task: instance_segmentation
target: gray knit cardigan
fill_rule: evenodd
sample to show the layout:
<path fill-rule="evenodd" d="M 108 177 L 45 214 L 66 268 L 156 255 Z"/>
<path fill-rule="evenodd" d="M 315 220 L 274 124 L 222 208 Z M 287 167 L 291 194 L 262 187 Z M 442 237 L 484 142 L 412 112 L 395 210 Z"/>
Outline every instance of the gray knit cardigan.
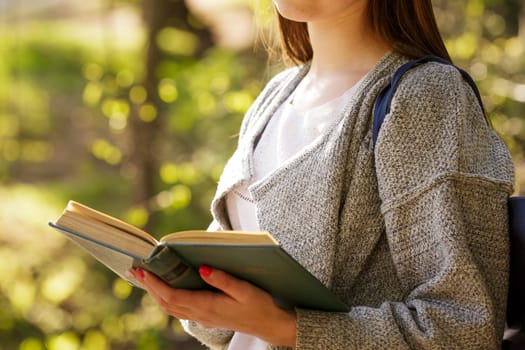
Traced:
<path fill-rule="evenodd" d="M 250 186 L 249 190 L 256 203 L 259 226 L 276 237 L 287 251 L 351 307 L 349 313 L 332 313 L 297 308 L 297 349 L 492 349 L 499 349 L 503 333 L 508 279 L 507 200 L 513 189 L 513 165 L 507 148 L 488 125 L 472 90 L 455 68 L 437 63 L 427 63 L 409 71 L 400 83 L 374 149 L 371 135 L 372 111 L 375 98 L 394 72 L 406 59 L 390 52 L 365 77 L 357 91 L 341 112 L 341 120 L 323 136 L 266 178 Z M 308 66 L 287 69 L 271 80 L 246 115 L 242 125 L 237 149 L 225 167 L 212 206 L 215 226 L 222 229 L 230 229 L 224 198 L 235 186 L 250 180 L 253 174 L 252 150 L 269 119 L 306 74 Z M 181 321 L 186 330 L 212 349 L 221 349 L 227 345 L 233 332 L 219 329 L 207 329 L 192 321 Z"/>

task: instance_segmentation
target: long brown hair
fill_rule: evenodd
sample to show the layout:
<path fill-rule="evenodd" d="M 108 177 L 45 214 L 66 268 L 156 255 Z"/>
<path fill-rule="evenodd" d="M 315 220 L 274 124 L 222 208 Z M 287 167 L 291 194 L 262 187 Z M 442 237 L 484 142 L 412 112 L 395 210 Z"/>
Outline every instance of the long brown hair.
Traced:
<path fill-rule="evenodd" d="M 394 51 L 410 58 L 416 58 L 428 55 L 432 55 L 451 60 L 442 38 L 439 32 L 432 7 L 431 0 L 368 0 L 367 14 L 372 29 L 392 45 Z M 304 63 L 312 59 L 313 53 L 306 23 L 289 20 L 277 13 L 280 33 L 282 51 L 296 64 Z"/>

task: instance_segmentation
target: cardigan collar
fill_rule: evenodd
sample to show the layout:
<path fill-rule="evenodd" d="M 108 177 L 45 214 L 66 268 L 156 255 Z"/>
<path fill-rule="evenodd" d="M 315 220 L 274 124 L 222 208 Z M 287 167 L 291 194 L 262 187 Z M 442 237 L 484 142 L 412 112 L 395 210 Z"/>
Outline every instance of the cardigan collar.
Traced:
<path fill-rule="evenodd" d="M 237 149 L 226 165 L 220 179 L 215 197 L 212 203 L 212 214 L 223 229 L 231 229 L 226 211 L 224 198 L 226 194 L 236 187 L 250 181 L 253 177 L 254 172 L 253 161 L 254 150 L 261 135 L 270 119 L 281 105 L 285 102 L 308 72 L 310 63 L 301 66 L 288 69 L 277 76 L 278 82 L 269 89 L 270 82 L 245 117 L 248 123 L 240 137 Z M 385 80 L 385 86 L 390 76 L 405 59 L 396 53 L 389 52 L 381 58 L 378 62 L 363 78 L 353 97 L 357 99 L 362 98 L 381 77 Z M 263 184 L 259 182 L 249 187 L 250 192 L 257 198 L 257 190 Z M 270 176 L 264 179 L 264 183 L 272 180 Z M 342 113 L 350 114 L 346 107 Z"/>

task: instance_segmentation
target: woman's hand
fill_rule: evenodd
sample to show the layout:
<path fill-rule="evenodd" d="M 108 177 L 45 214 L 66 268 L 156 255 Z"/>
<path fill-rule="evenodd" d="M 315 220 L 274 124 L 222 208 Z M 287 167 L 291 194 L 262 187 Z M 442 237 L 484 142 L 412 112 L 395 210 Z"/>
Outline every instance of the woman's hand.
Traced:
<path fill-rule="evenodd" d="M 130 271 L 167 314 L 180 319 L 191 320 L 197 322 L 207 328 L 220 328 L 233 330 L 256 336 L 274 345 L 295 347 L 296 316 L 294 311 L 284 310 L 276 306 L 271 295 L 249 283 L 238 279 L 222 271 L 213 269 L 207 266 L 201 266 L 199 273 L 206 283 L 218 289 L 220 292 L 204 291 L 194 291 L 172 288 L 152 274 L 140 269 Z"/>

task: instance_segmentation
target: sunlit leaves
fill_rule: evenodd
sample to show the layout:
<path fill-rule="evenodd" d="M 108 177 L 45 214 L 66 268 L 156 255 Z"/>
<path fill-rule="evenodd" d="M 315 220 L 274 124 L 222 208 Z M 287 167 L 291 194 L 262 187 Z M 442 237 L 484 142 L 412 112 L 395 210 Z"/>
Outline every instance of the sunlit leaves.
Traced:
<path fill-rule="evenodd" d="M 159 207 L 165 209 L 176 210 L 185 208 L 190 205 L 192 198 L 192 191 L 190 186 L 197 183 L 202 180 L 202 175 L 197 170 L 193 164 L 187 163 L 176 164 L 171 162 L 165 162 L 160 169 L 160 176 L 163 182 L 169 185 L 176 184 L 170 188 L 159 193 L 156 197 L 156 202 Z"/>
<path fill-rule="evenodd" d="M 14 162 L 16 161 L 34 163 L 42 163 L 50 159 L 53 154 L 53 147 L 48 142 L 40 141 L 19 141 L 15 138 L 2 140 L 0 136 L 0 158 L 9 162 Z"/>
<path fill-rule="evenodd" d="M 125 221 L 133 225 L 138 227 L 142 227 L 146 225 L 148 221 L 149 216 L 147 211 L 142 207 L 134 207 L 130 209 L 126 213 L 125 217 Z"/>
<path fill-rule="evenodd" d="M 478 48 L 478 43 L 479 37 L 474 33 L 465 33 L 465 34 L 453 40 L 448 40 L 448 47 L 452 55 L 458 58 L 466 60 L 471 58 L 474 54 Z"/>
<path fill-rule="evenodd" d="M 483 61 L 490 64 L 495 65 L 496 65 L 501 61 L 502 53 L 500 48 L 496 45 L 492 43 L 485 43 L 484 45 L 484 49 L 479 53 Z"/>
<path fill-rule="evenodd" d="M 41 279 L 34 275 L 36 269 L 50 259 L 55 251 L 61 247 L 60 239 L 53 235 L 44 238 L 35 233 L 42 231 L 42 223 L 57 214 L 44 205 L 51 205 L 55 202 L 50 199 L 45 199 L 42 192 L 28 186 L 8 191 L 0 190 L 0 198 L 10 198 L 0 202 L 0 226 L 2 230 L 0 237 L 0 297 L 0 331 L 10 329 L 16 325 L 19 320 L 24 319 L 35 325 L 51 327 L 64 319 L 56 310 L 49 312 L 49 308 L 42 299 Z M 67 259 L 63 259 L 66 264 Z M 46 315 L 49 319 L 45 319 Z"/>
<path fill-rule="evenodd" d="M 129 97 L 130 101 L 134 104 L 141 104 L 145 102 L 147 98 L 147 93 L 146 89 L 142 86 L 141 85 L 137 85 L 132 87 L 129 92 Z"/>
<path fill-rule="evenodd" d="M 482 15 L 485 8 L 485 5 L 483 0 L 468 0 L 466 3 L 466 11 L 465 15 L 471 18 L 475 18 L 480 16 Z"/>
<path fill-rule="evenodd" d="M 162 180 L 163 181 L 167 184 L 172 184 L 177 182 L 179 178 L 178 173 L 179 175 L 179 171 L 177 165 L 173 163 L 169 162 L 163 164 L 160 169 L 160 176 Z"/>
<path fill-rule="evenodd" d="M 0 302 L 0 333 L 8 333 L 13 330 L 13 329 L 15 325 L 15 318 L 12 313 L 11 310 L 11 306 L 5 301 L 3 302 Z"/>
<path fill-rule="evenodd" d="M 163 349 L 162 342 L 159 338 L 156 332 L 149 331 L 142 334 L 141 335 L 137 342 L 139 349 L 144 350 L 159 350 Z"/>
<path fill-rule="evenodd" d="M 55 304 L 59 303 L 70 297 L 80 284 L 84 278 L 84 274 L 86 269 L 83 261 L 77 258 L 71 258 L 73 259 L 66 260 L 59 266 L 57 266 L 55 270 L 50 272 L 45 278 L 42 285 L 42 292 L 44 297 Z"/>
<path fill-rule="evenodd" d="M 187 185 L 192 185 L 197 183 L 201 180 L 200 177 L 201 175 L 199 171 L 194 164 L 186 162 L 177 165 L 177 171 L 178 177 L 180 182 Z"/>
<path fill-rule="evenodd" d="M 525 84 L 516 84 L 512 81 L 507 79 L 500 78 L 496 78 L 491 81 L 492 85 L 492 90 L 494 95 L 512 99 L 519 102 L 525 102 Z M 506 101 L 500 101 L 503 103 Z"/>
<path fill-rule="evenodd" d="M 26 141 L 21 144 L 21 160 L 34 163 L 42 163 L 48 161 L 52 157 L 54 149 L 50 143 L 45 141 Z"/>
<path fill-rule="evenodd" d="M 212 115 L 217 111 L 218 103 L 218 99 L 214 95 L 207 91 L 203 91 L 195 96 L 195 102 L 198 112 L 203 116 L 208 116 Z"/>
<path fill-rule="evenodd" d="M 209 83 L 209 90 L 219 95 L 225 93 L 229 88 L 231 83 L 231 79 L 230 78 L 226 73 L 222 72 L 218 72 L 213 76 L 212 76 Z"/>
<path fill-rule="evenodd" d="M 84 76 L 86 80 L 91 81 L 99 81 L 102 79 L 104 72 L 103 68 L 98 64 L 93 62 L 88 62 L 90 63 L 85 64 L 82 70 Z"/>
<path fill-rule="evenodd" d="M 117 280 L 116 278 L 113 284 L 113 294 L 119 299 L 123 300 L 127 299 L 130 295 L 132 291 L 133 287 L 127 282 L 119 278 Z"/>
<path fill-rule="evenodd" d="M 19 159 L 20 153 L 20 143 L 13 139 L 9 140 L 2 141 L 0 145 L 2 155 L 4 160 L 9 162 L 13 162 Z"/>
<path fill-rule="evenodd" d="M 116 315 L 109 315 L 103 319 L 101 326 L 102 331 L 108 336 L 113 339 L 122 340 L 124 339 L 126 330 L 125 325 L 120 317 Z"/>
<path fill-rule="evenodd" d="M 524 41 L 517 37 L 509 39 L 505 43 L 505 53 L 513 58 L 522 58 L 522 57 L 525 52 L 525 45 Z"/>
<path fill-rule="evenodd" d="M 128 69 L 122 69 L 124 70 L 119 71 L 116 76 L 116 82 L 119 87 L 123 88 L 127 88 L 129 87 L 133 84 L 135 80 L 135 76 L 133 72 Z"/>
<path fill-rule="evenodd" d="M 111 129 L 116 131 L 120 131 L 126 128 L 127 122 L 130 112 L 130 106 L 127 100 L 114 98 L 107 98 L 102 104 L 101 109 L 103 113 L 109 120 L 109 125 Z"/>
<path fill-rule="evenodd" d="M 158 35 L 157 40 L 157 45 L 163 50 L 171 54 L 176 55 L 190 56 L 194 54 L 197 50 L 199 45 L 199 40 L 197 36 L 193 33 L 176 28 L 172 27 L 167 27 L 162 30 Z"/>
<path fill-rule="evenodd" d="M 7 138 L 13 138 L 18 135 L 20 128 L 20 120 L 13 114 L 0 114 L 0 139 Z"/>
<path fill-rule="evenodd" d="M 26 338 L 21 342 L 18 350 L 44 350 L 42 342 L 38 339 L 34 338 Z"/>
<path fill-rule="evenodd" d="M 73 332 L 65 332 L 55 336 L 51 336 L 46 343 L 47 348 L 50 350 L 79 350 L 80 344 L 80 340 L 78 336 Z"/>
<path fill-rule="evenodd" d="M 100 101 L 103 94 L 103 88 L 101 84 L 97 82 L 88 82 L 85 87 L 83 93 L 83 100 L 86 105 L 91 106 L 97 106 Z"/>
<path fill-rule="evenodd" d="M 91 148 L 92 153 L 95 157 L 108 163 L 108 164 L 115 165 L 120 163 L 122 158 L 122 153 L 119 148 L 116 147 L 107 141 L 103 139 L 97 139 L 92 143 Z"/>
<path fill-rule="evenodd" d="M 225 95 L 224 100 L 224 104 L 227 109 L 232 112 L 239 113 L 245 113 L 253 102 L 253 98 L 249 92 L 245 91 L 237 91 L 235 92 L 230 92 Z"/>
<path fill-rule="evenodd" d="M 25 319 L 44 333 L 49 334 L 54 334 L 63 330 L 71 327 L 71 313 L 67 311 L 55 304 L 46 302 L 39 298 L 37 302 L 33 306 L 33 307 L 28 313 L 24 315 Z"/>
<path fill-rule="evenodd" d="M 88 199 L 92 203 L 114 211 L 132 224 L 143 226 L 149 222 L 152 214 L 159 216 L 180 214 L 183 220 L 171 220 L 171 224 L 155 227 L 156 232 L 176 229 L 178 225 L 191 225 L 208 220 L 207 212 L 200 209 L 201 192 L 209 197 L 210 185 L 206 169 L 192 164 L 192 150 L 180 139 L 186 136 L 194 140 L 193 148 L 202 148 L 205 137 L 198 122 L 193 122 L 185 134 L 177 135 L 167 126 L 161 144 L 162 154 L 154 155 L 177 166 L 177 178 L 166 183 L 157 172 L 158 189 L 146 203 L 133 203 L 129 183 L 140 170 L 126 162 L 133 150 L 133 140 L 128 139 L 131 120 L 147 122 L 177 118 L 181 110 L 189 109 L 188 119 L 196 121 L 199 113 L 223 118 L 228 115 L 220 96 L 232 88 L 242 91 L 243 67 L 236 64 L 234 79 L 226 71 L 237 58 L 232 55 L 223 61 L 220 54 L 204 66 L 190 56 L 198 44 L 191 34 L 169 30 L 159 35 L 159 42 L 170 55 L 184 56 L 186 60 L 179 71 L 159 74 L 159 85 L 145 88 L 142 66 L 142 28 L 137 21 L 132 29 L 128 25 L 139 18 L 136 6 L 123 15 L 117 7 L 118 16 L 103 9 L 103 21 L 96 20 L 96 11 L 68 23 L 56 18 L 33 25 L 28 21 L 11 55 L 0 63 L 0 180 L 7 179 L 12 167 L 13 176 L 23 175 L 25 180 L 37 184 L 29 187 L 34 191 L 0 192 L 0 229 L 0 340 L 0 349 L 45 350 L 87 350 L 163 348 L 160 341 L 169 319 L 152 300 L 83 254 L 76 246 L 64 242 L 63 237 L 46 227 L 46 222 L 55 218 L 64 202 L 71 197 Z M 218 150 L 225 147 L 223 141 L 232 131 L 217 129 L 217 145 L 212 163 L 219 168 L 226 156 Z M 118 20 L 119 28 L 112 29 L 111 23 Z M 193 69 L 187 76 L 182 73 L 187 67 Z M 195 85 L 188 83 L 194 78 L 200 82 Z M 200 91 L 200 103 L 194 104 Z M 239 122 L 237 115 L 231 124 Z"/>
<path fill-rule="evenodd" d="M 36 291 L 36 287 L 32 281 L 28 280 L 16 280 L 8 290 L 7 296 L 10 300 L 11 304 L 19 313 L 24 314 L 30 309 L 33 304 L 35 300 Z"/>
<path fill-rule="evenodd" d="M 472 64 L 469 71 L 471 76 L 476 80 L 481 81 L 479 80 L 484 80 L 487 76 L 488 71 L 487 70 L 487 66 L 484 62 L 477 61 Z"/>
<path fill-rule="evenodd" d="M 12 112 L 18 116 L 20 123 L 19 125 L 20 131 L 33 136 L 41 136 L 45 135 L 50 131 L 51 125 L 51 121 L 49 117 L 49 109 L 50 97 L 48 92 L 44 89 L 31 83 L 29 80 L 25 81 L 20 80 L 17 82 L 12 82 L 11 91 L 17 93 L 12 93 L 9 106 Z"/>
<path fill-rule="evenodd" d="M 506 24 L 505 20 L 502 16 L 495 13 L 487 14 L 484 24 L 485 29 L 494 37 L 500 36 L 500 35 L 504 34 L 506 28 Z"/>
<path fill-rule="evenodd" d="M 172 79 L 165 78 L 160 81 L 158 90 L 160 99 L 164 102 L 167 103 L 171 103 L 175 101 L 177 99 L 178 95 L 178 91 L 174 80 Z"/>
<path fill-rule="evenodd" d="M 185 185 L 180 184 L 172 187 L 171 189 L 163 191 L 156 195 L 155 199 L 158 206 L 163 209 L 182 209 L 187 207 L 190 203 L 192 196 L 191 191 L 189 187 Z"/>
<path fill-rule="evenodd" d="M 108 340 L 106 336 L 100 331 L 91 330 L 86 333 L 84 337 L 83 343 L 80 350 L 109 350 L 110 348 Z"/>
<path fill-rule="evenodd" d="M 138 114 L 140 119 L 144 122 L 151 122 L 155 120 L 157 118 L 158 114 L 158 110 L 156 106 L 154 104 L 150 103 L 145 103 L 139 107 L 139 111 Z"/>
<path fill-rule="evenodd" d="M 106 117 L 110 118 L 115 115 L 122 115 L 126 117 L 129 115 L 130 109 L 129 105 L 127 101 L 122 99 L 108 98 L 102 103 L 102 112 Z"/>

